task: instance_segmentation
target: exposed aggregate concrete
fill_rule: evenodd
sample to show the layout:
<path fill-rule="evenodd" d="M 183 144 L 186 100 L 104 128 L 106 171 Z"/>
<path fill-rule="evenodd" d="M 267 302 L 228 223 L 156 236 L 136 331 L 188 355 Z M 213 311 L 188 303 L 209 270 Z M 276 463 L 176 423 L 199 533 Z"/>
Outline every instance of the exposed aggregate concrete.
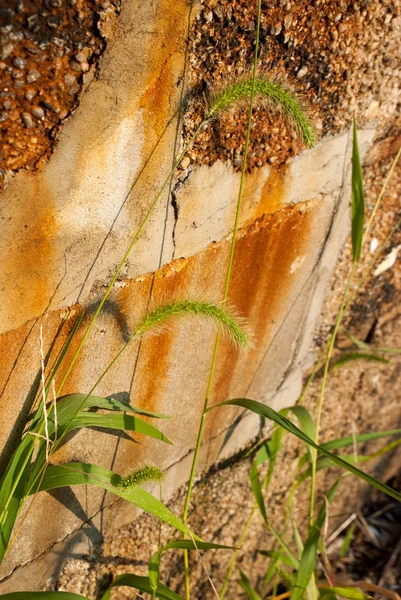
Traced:
<path fill-rule="evenodd" d="M 282 0 L 262 1 L 259 73 L 268 77 L 277 77 L 291 87 L 309 109 L 320 135 L 341 131 L 356 116 L 360 126 L 378 115 L 383 125 L 400 107 L 399 39 L 401 32 L 399 3 L 394 0 L 364 0 L 360 2 L 341 0 L 315 0 L 310 2 Z M 187 139 L 201 120 L 205 102 L 199 99 L 215 86 L 220 86 L 236 78 L 250 75 L 255 41 L 256 4 L 243 0 L 203 0 L 192 29 L 190 84 L 196 94 L 184 119 Z M 256 106 L 253 121 L 254 134 L 249 157 L 249 171 L 270 162 L 279 168 L 302 149 L 302 144 L 282 116 Z M 224 114 L 219 121 L 209 124 L 199 136 L 190 155 L 192 162 L 212 165 L 217 159 L 230 160 L 236 169 L 240 168 L 245 138 L 247 110 L 240 114 Z"/>
<path fill-rule="evenodd" d="M 110 32 L 110 24 L 119 10 L 121 0 L 3 0 L 0 11 L 0 181 L 7 170 L 14 172 L 20 169 L 35 170 L 39 160 L 50 152 L 60 124 L 77 105 L 79 93 L 83 85 L 86 73 L 93 70 L 106 44 L 106 38 Z"/>

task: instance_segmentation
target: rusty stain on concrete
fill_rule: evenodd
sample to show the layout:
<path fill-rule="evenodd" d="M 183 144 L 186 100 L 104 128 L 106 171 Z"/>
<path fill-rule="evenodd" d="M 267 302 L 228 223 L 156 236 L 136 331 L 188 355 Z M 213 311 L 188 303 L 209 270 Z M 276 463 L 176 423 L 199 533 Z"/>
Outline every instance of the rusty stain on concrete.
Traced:
<path fill-rule="evenodd" d="M 9 221 L 9 228 L 6 232 L 8 248 L 8 253 L 2 259 L 1 269 L 4 276 L 8 276 L 15 290 L 13 295 L 5 293 L 2 299 L 3 310 L 10 314 L 14 313 L 17 307 L 28 315 L 43 313 L 47 307 L 52 290 L 48 275 L 53 271 L 54 249 L 59 228 L 58 215 L 53 202 L 53 196 L 50 189 L 41 181 L 32 177 L 32 193 L 25 194 L 23 189 L 19 190 L 20 194 L 19 199 L 15 198 L 14 210 L 4 210 L 5 219 L 7 214 Z"/>
<path fill-rule="evenodd" d="M 284 200 L 285 194 L 285 181 L 286 167 L 283 167 L 281 170 L 271 169 L 270 173 L 263 186 L 259 204 L 255 213 L 255 219 L 263 215 L 272 213 L 280 209 Z"/>
<path fill-rule="evenodd" d="M 254 348 L 244 355 L 233 352 L 230 346 L 223 342 L 219 355 L 211 397 L 211 402 L 216 403 L 226 400 L 236 395 L 244 393 L 260 362 L 261 349 L 269 346 L 271 339 L 270 330 L 282 317 L 284 307 L 294 280 L 291 270 L 294 261 L 304 253 L 310 242 L 310 221 L 314 215 L 309 209 L 301 211 L 299 207 L 282 209 L 273 215 L 260 218 L 253 224 L 242 230 L 237 242 L 233 268 L 233 276 L 229 293 L 229 300 L 249 322 L 253 334 Z M 208 424 L 208 434 L 212 435 L 220 426 L 227 422 L 227 409 L 218 409 Z M 231 414 L 237 411 L 233 408 Z"/>

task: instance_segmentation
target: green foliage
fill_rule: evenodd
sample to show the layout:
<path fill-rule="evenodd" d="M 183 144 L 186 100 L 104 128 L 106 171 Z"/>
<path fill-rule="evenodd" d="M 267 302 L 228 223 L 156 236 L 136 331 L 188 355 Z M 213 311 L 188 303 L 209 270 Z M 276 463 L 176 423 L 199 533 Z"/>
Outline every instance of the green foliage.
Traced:
<path fill-rule="evenodd" d="M 111 596 L 110 591 L 113 588 L 123 586 L 133 588 L 142 592 L 153 594 L 153 589 L 149 577 L 145 577 L 132 574 L 125 574 L 116 578 L 109 588 L 102 597 L 102 600 L 110 600 Z M 177 594 L 164 585 L 159 583 L 156 590 L 156 597 L 162 600 L 182 600 L 182 597 Z"/>
<path fill-rule="evenodd" d="M 230 85 L 225 87 L 219 92 L 213 93 L 209 106 L 208 117 L 215 118 L 224 111 L 242 102 L 250 97 L 253 84 L 255 91 L 255 96 L 258 101 L 265 104 L 269 108 L 278 109 L 282 110 L 289 122 L 294 125 L 306 145 L 311 149 L 315 144 L 315 135 L 313 125 L 307 114 L 306 110 L 293 94 L 278 81 L 272 81 L 265 78 L 256 78 L 255 80 L 249 79 L 235 82 Z"/>
<path fill-rule="evenodd" d="M 326 456 L 335 464 L 355 475 L 361 479 L 366 481 L 371 485 L 375 487 L 389 496 L 401 502 L 401 494 L 395 490 L 366 473 L 362 471 L 338 456 L 333 454 L 317 444 L 299 429 L 290 421 L 269 407 L 256 401 L 248 399 L 234 399 L 219 404 L 212 407 L 209 410 L 226 405 L 240 406 L 268 419 L 275 422 L 288 431 L 303 441 L 308 445 Z"/>
<path fill-rule="evenodd" d="M 135 336 L 140 337 L 149 332 L 158 332 L 170 322 L 174 318 L 185 315 L 199 317 L 205 317 L 216 323 L 222 333 L 226 334 L 226 336 L 240 347 L 245 348 L 249 347 L 249 340 L 239 319 L 234 317 L 214 304 L 205 302 L 193 301 L 186 300 L 159 307 L 145 316 L 136 329 Z"/>

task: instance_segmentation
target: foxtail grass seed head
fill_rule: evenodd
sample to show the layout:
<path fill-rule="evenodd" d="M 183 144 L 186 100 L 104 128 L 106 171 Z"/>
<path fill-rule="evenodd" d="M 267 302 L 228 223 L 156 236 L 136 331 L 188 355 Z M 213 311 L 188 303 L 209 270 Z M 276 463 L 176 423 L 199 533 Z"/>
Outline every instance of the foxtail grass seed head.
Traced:
<path fill-rule="evenodd" d="M 142 337 L 146 332 L 155 333 L 160 333 L 169 323 L 173 319 L 180 316 L 189 315 L 197 317 L 206 317 L 210 319 L 219 327 L 220 331 L 230 339 L 238 346 L 244 349 L 250 347 L 250 342 L 249 337 L 245 331 L 244 325 L 239 317 L 234 316 L 228 312 L 211 303 L 188 300 L 176 302 L 168 305 L 157 308 L 144 317 L 137 327 L 135 333 L 135 337 Z"/>
<path fill-rule="evenodd" d="M 128 488 L 139 485 L 142 483 L 149 481 L 154 481 L 159 482 L 162 480 L 163 476 L 162 472 L 157 467 L 153 466 L 144 466 L 123 478 L 122 478 L 119 485 L 124 488 Z"/>
<path fill-rule="evenodd" d="M 257 78 L 254 83 L 255 99 L 255 103 L 264 105 L 266 108 L 275 110 L 279 109 L 283 112 L 289 122 L 294 125 L 307 147 L 312 148 L 315 144 L 316 138 L 313 126 L 305 108 L 290 90 L 286 88 L 283 84 L 276 80 L 271 81 L 265 78 Z M 233 107 L 237 107 L 251 96 L 252 84 L 252 79 L 247 79 L 234 82 L 221 90 L 212 94 L 210 100 L 207 116 L 208 119 L 218 118 L 225 111 Z"/>

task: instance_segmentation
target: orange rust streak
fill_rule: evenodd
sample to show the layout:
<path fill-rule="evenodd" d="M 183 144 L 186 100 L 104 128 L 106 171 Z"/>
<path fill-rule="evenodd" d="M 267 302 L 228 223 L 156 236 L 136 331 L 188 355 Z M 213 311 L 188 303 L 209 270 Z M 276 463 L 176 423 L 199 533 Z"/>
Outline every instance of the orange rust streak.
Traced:
<path fill-rule="evenodd" d="M 140 99 L 139 106 L 145 113 L 144 121 L 146 129 L 145 136 L 144 157 L 150 153 L 155 143 L 162 134 L 171 113 L 170 97 L 174 86 L 174 61 L 177 50 L 177 39 L 183 38 L 182 31 L 187 21 L 188 7 L 185 2 L 177 0 L 161 0 L 158 7 L 154 25 L 157 36 L 144 50 L 151 66 L 149 79 L 145 92 Z"/>
<path fill-rule="evenodd" d="M 58 230 L 54 206 L 51 195 L 41 178 L 32 178 L 32 188 L 23 196 L 23 200 L 13 214 L 12 237 L 9 241 L 9 251 L 5 268 L 17 289 L 17 298 L 14 292 L 10 297 L 10 304 L 7 313 L 11 315 L 17 310 L 23 313 L 25 320 L 31 319 L 33 315 L 42 313 L 46 309 L 52 290 L 50 286 L 49 275 L 52 268 L 54 248 L 54 240 Z M 4 301 L 7 305 L 7 297 Z"/>
<path fill-rule="evenodd" d="M 223 340 L 219 353 L 217 370 L 212 392 L 212 403 L 228 400 L 233 393 L 237 395 L 245 392 L 266 349 L 271 341 L 270 334 L 272 325 L 282 318 L 283 310 L 292 285 L 293 276 L 290 272 L 293 261 L 304 251 L 309 239 L 311 213 L 307 211 L 301 212 L 295 208 L 290 209 L 286 208 L 270 216 L 266 216 L 239 232 L 233 268 L 233 276 L 229 294 L 230 301 L 247 319 L 254 334 L 255 348 L 245 354 L 241 354 Z M 219 410 L 219 414 L 215 413 L 213 422 L 209 421 L 208 426 L 209 434 L 219 428 L 219 421 L 227 423 L 227 414 Z"/>
<path fill-rule="evenodd" d="M 273 213 L 280 209 L 282 205 L 284 195 L 285 183 L 285 170 L 278 171 L 274 169 L 272 169 L 263 187 L 258 206 L 255 213 L 254 217 L 257 218 L 265 214 Z"/>

